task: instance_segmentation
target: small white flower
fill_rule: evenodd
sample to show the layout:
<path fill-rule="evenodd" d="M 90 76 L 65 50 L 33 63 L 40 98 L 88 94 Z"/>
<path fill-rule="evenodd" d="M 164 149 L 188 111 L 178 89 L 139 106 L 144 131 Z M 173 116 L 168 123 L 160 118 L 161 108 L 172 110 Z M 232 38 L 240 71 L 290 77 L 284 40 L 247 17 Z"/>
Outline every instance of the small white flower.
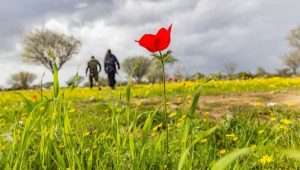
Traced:
<path fill-rule="evenodd" d="M 279 104 L 274 102 L 269 102 L 268 104 L 267 102 L 267 107 L 273 107 Z"/>
<path fill-rule="evenodd" d="M 9 142 L 12 142 L 13 140 L 13 138 L 11 132 L 8 132 L 0 136 L 4 137 L 5 140 Z"/>

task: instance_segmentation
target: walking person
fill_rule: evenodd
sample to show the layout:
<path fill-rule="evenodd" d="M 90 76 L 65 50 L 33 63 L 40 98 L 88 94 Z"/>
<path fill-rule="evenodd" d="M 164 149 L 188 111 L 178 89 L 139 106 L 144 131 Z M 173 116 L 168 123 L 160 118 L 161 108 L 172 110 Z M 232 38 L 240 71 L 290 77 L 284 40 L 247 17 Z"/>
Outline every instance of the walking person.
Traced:
<path fill-rule="evenodd" d="M 117 67 L 119 71 L 120 67 L 120 65 L 118 60 L 114 54 L 113 55 L 110 49 L 108 49 L 108 50 L 105 57 L 104 62 L 104 68 L 107 75 L 108 81 L 109 86 L 113 89 L 115 89 L 116 80 L 115 79 L 115 74 L 117 74 Z"/>
<path fill-rule="evenodd" d="M 98 82 L 99 77 L 98 76 L 101 71 L 101 66 L 100 62 L 96 59 L 95 58 L 94 56 L 91 56 L 91 58 L 87 65 L 86 71 L 86 75 L 87 75 L 89 71 L 89 78 L 90 88 L 93 88 L 94 84 L 94 80 L 96 85 Z"/>

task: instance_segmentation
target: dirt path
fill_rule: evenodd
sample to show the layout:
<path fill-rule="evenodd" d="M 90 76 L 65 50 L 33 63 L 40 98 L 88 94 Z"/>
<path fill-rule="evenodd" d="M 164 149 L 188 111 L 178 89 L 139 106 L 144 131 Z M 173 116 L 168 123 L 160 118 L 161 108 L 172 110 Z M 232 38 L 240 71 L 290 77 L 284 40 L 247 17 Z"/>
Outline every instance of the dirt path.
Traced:
<path fill-rule="evenodd" d="M 275 106 L 282 106 L 293 107 L 296 109 L 300 109 L 300 91 L 284 91 L 280 92 L 264 92 L 252 93 L 232 94 L 228 95 L 206 96 L 201 96 L 198 106 L 198 112 L 209 112 L 212 116 L 217 118 L 229 112 L 231 108 L 239 106 L 264 106 L 268 107 Z M 181 108 L 183 105 L 188 106 L 191 101 L 190 97 L 185 98 L 183 97 L 178 97 L 176 98 L 169 99 L 169 105 L 172 110 L 176 110 L 177 108 Z M 136 104 L 146 106 L 150 106 L 159 105 L 161 99 L 157 98 L 148 98 L 146 99 L 136 99 L 135 102 Z"/>
<path fill-rule="evenodd" d="M 229 112 L 231 108 L 239 106 L 259 106 L 263 107 L 282 106 L 292 107 L 296 109 L 300 109 L 300 91 L 291 91 L 287 92 L 282 92 L 276 93 L 272 92 L 254 93 L 245 93 L 238 95 L 232 95 L 210 96 L 206 96 L 202 97 L 200 102 L 199 105 L 199 110 L 206 111 L 210 112 L 215 118 L 219 117 Z"/>

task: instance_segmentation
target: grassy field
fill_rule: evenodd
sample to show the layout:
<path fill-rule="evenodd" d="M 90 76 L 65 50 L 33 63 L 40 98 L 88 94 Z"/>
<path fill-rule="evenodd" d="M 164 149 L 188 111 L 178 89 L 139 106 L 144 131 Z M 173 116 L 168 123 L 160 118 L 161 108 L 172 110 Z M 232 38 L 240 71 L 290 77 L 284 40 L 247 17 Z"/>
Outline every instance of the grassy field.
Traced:
<path fill-rule="evenodd" d="M 280 102 L 286 99 L 286 94 L 292 94 L 296 98 L 300 90 L 300 78 L 270 78 L 268 79 L 236 80 L 180 82 L 167 84 L 168 132 L 163 122 L 164 116 L 162 112 L 161 84 L 122 86 L 113 91 L 105 87 L 101 91 L 97 89 L 77 88 L 73 89 L 65 88 L 60 89 L 60 95 L 55 97 L 52 89 L 43 91 L 37 90 L 0 92 L 0 169 L 83 169 L 195 169 L 278 169 L 300 169 L 299 152 L 300 140 L 299 107 L 295 104 L 289 104 L 290 100 L 286 102 Z M 257 97 L 250 101 L 253 96 Z"/>

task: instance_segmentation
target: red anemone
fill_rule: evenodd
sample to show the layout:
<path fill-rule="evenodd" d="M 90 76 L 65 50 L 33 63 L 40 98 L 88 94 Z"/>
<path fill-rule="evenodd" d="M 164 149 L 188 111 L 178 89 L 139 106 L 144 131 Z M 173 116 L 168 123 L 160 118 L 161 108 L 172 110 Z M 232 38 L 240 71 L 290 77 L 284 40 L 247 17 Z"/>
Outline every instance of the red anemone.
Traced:
<path fill-rule="evenodd" d="M 158 32 L 155 34 L 145 34 L 139 39 L 141 40 L 135 41 L 139 43 L 139 45 L 145 48 L 149 51 L 153 53 L 162 51 L 168 47 L 171 41 L 171 35 L 172 25 L 170 25 L 168 29 L 164 28 L 160 28 Z"/>

